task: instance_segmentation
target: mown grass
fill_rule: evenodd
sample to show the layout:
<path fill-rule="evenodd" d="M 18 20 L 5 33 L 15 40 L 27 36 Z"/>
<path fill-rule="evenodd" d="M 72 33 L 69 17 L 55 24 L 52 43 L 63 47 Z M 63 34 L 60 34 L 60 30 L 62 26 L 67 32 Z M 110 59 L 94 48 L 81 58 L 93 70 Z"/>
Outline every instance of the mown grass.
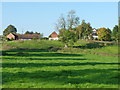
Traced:
<path fill-rule="evenodd" d="M 50 41 L 46 40 L 48 41 L 44 40 L 29 40 L 31 41 L 27 40 L 25 41 L 13 41 L 5 42 L 4 41 L 5 45 L 12 47 L 16 49 L 44 49 L 42 50 L 46 49 L 45 50 L 52 48 L 56 47 L 54 48 L 60 48 L 64 47 L 64 44 L 58 41 Z"/>
<path fill-rule="evenodd" d="M 3 85 L 2 83 L 3 88 L 118 88 L 118 84 L 119 86 L 120 84 L 118 81 L 119 76 L 118 71 L 119 70 L 118 66 L 120 63 L 118 63 L 118 57 L 113 55 L 97 55 L 91 52 L 90 50 L 94 51 L 95 50 L 103 53 L 104 52 L 106 51 L 106 53 L 116 54 L 117 48 L 116 46 L 109 46 L 97 48 L 98 47 L 92 48 L 88 48 L 84 49 L 79 47 L 75 48 L 65 48 L 56 52 L 51 52 L 44 50 L 39 47 L 38 51 L 34 48 L 26 49 L 25 50 L 21 43 L 20 48 L 22 47 L 22 49 L 19 49 L 19 47 L 16 49 L 3 50 L 3 54 L 2 59 L 3 57 L 2 66 L 2 72 L 3 78 L 2 76 Z M 8 41 L 9 45 L 11 45 L 16 42 L 9 42 Z M 108 51 L 110 50 L 115 50 L 112 52 Z"/>
<path fill-rule="evenodd" d="M 118 86 L 118 77 L 119 79 L 118 72 L 118 57 L 97 55 L 74 54 L 61 53 L 51 52 L 29 51 L 31 52 L 24 50 L 8 50 L 10 51 L 5 51 L 7 55 L 4 55 L 3 58 L 2 68 L 3 82 L 3 88 L 117 88 Z"/>
<path fill-rule="evenodd" d="M 70 48 L 72 47 L 68 48 L 62 48 L 64 49 L 57 51 L 59 52 L 63 52 L 72 53 L 76 53 L 89 54 L 98 54 L 109 55 L 107 56 L 111 55 L 114 56 L 118 56 L 118 46 L 117 45 L 113 45 L 111 46 L 106 46 L 99 48 L 93 48 L 89 49 L 89 48 L 84 49 L 80 48 Z"/>

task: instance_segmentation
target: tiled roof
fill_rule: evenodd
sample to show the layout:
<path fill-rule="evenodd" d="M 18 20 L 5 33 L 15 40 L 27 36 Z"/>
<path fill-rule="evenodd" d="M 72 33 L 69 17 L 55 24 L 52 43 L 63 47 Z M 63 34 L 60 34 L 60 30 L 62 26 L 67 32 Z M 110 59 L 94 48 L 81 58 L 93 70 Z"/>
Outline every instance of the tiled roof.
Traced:
<path fill-rule="evenodd" d="M 17 34 L 17 38 L 20 39 L 32 39 L 36 38 L 39 39 L 40 37 L 40 35 L 36 34 Z"/>
<path fill-rule="evenodd" d="M 58 34 L 55 32 L 52 33 L 52 35 L 51 33 L 49 37 L 54 38 L 58 37 Z"/>

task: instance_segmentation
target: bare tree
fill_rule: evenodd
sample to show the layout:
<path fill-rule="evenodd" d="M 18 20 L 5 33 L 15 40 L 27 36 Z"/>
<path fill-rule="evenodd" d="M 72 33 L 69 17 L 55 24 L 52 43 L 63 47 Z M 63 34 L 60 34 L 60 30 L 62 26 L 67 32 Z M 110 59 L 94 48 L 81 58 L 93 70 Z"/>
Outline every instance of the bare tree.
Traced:
<path fill-rule="evenodd" d="M 56 29 L 59 30 L 63 29 L 66 30 L 70 30 L 74 27 L 76 27 L 79 23 L 79 16 L 78 18 L 75 14 L 75 12 L 76 11 L 73 10 L 69 11 L 67 16 L 66 17 L 62 14 L 59 18 L 56 24 Z"/>
<path fill-rule="evenodd" d="M 79 16 L 78 18 L 75 14 L 75 12 L 76 11 L 72 10 L 68 12 L 67 18 L 67 22 L 68 30 L 71 30 L 73 27 L 74 25 L 74 27 L 78 25 L 79 23 Z"/>

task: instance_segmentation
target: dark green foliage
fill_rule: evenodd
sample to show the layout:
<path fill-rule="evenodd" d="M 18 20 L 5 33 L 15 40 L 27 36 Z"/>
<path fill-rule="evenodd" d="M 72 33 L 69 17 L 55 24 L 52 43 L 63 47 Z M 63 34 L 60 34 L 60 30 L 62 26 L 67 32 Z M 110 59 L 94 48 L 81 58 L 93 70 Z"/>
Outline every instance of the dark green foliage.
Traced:
<path fill-rule="evenodd" d="M 74 31 L 72 30 L 60 30 L 60 35 L 59 33 L 60 39 L 60 41 L 64 42 L 66 45 L 71 44 L 75 44 L 73 43 L 77 41 L 77 37 Z"/>
<path fill-rule="evenodd" d="M 33 34 L 33 31 L 26 31 L 25 34 Z"/>
<path fill-rule="evenodd" d="M 43 37 L 42 40 L 48 40 L 48 37 Z"/>
<path fill-rule="evenodd" d="M 3 35 L 0 35 L 0 41 L 5 41 L 6 39 L 7 38 Z"/>
<path fill-rule="evenodd" d="M 78 25 L 76 28 L 76 31 L 78 34 L 79 39 L 92 39 L 91 35 L 92 31 L 92 27 L 91 27 L 90 23 L 86 23 L 84 19 L 81 24 L 82 25 Z"/>
<path fill-rule="evenodd" d="M 40 33 L 39 32 L 27 31 L 26 30 L 25 34 L 36 34 L 40 35 Z"/>
<path fill-rule="evenodd" d="M 112 36 L 114 40 L 118 40 L 119 33 L 118 30 L 118 25 L 114 25 L 116 26 L 114 27 L 112 32 Z"/>
<path fill-rule="evenodd" d="M 9 25 L 3 32 L 4 37 L 5 36 L 9 34 L 10 33 L 16 33 L 17 31 L 17 30 L 13 25 Z"/>

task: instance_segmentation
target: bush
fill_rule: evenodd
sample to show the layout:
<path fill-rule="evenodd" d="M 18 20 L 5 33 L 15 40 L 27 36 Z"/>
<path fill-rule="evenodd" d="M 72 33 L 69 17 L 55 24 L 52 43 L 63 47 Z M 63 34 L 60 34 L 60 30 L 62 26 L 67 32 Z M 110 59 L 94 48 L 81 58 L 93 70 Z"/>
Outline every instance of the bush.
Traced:
<path fill-rule="evenodd" d="M 55 52 L 59 50 L 61 50 L 61 48 L 57 47 L 51 47 L 47 50 L 50 52 Z"/>

